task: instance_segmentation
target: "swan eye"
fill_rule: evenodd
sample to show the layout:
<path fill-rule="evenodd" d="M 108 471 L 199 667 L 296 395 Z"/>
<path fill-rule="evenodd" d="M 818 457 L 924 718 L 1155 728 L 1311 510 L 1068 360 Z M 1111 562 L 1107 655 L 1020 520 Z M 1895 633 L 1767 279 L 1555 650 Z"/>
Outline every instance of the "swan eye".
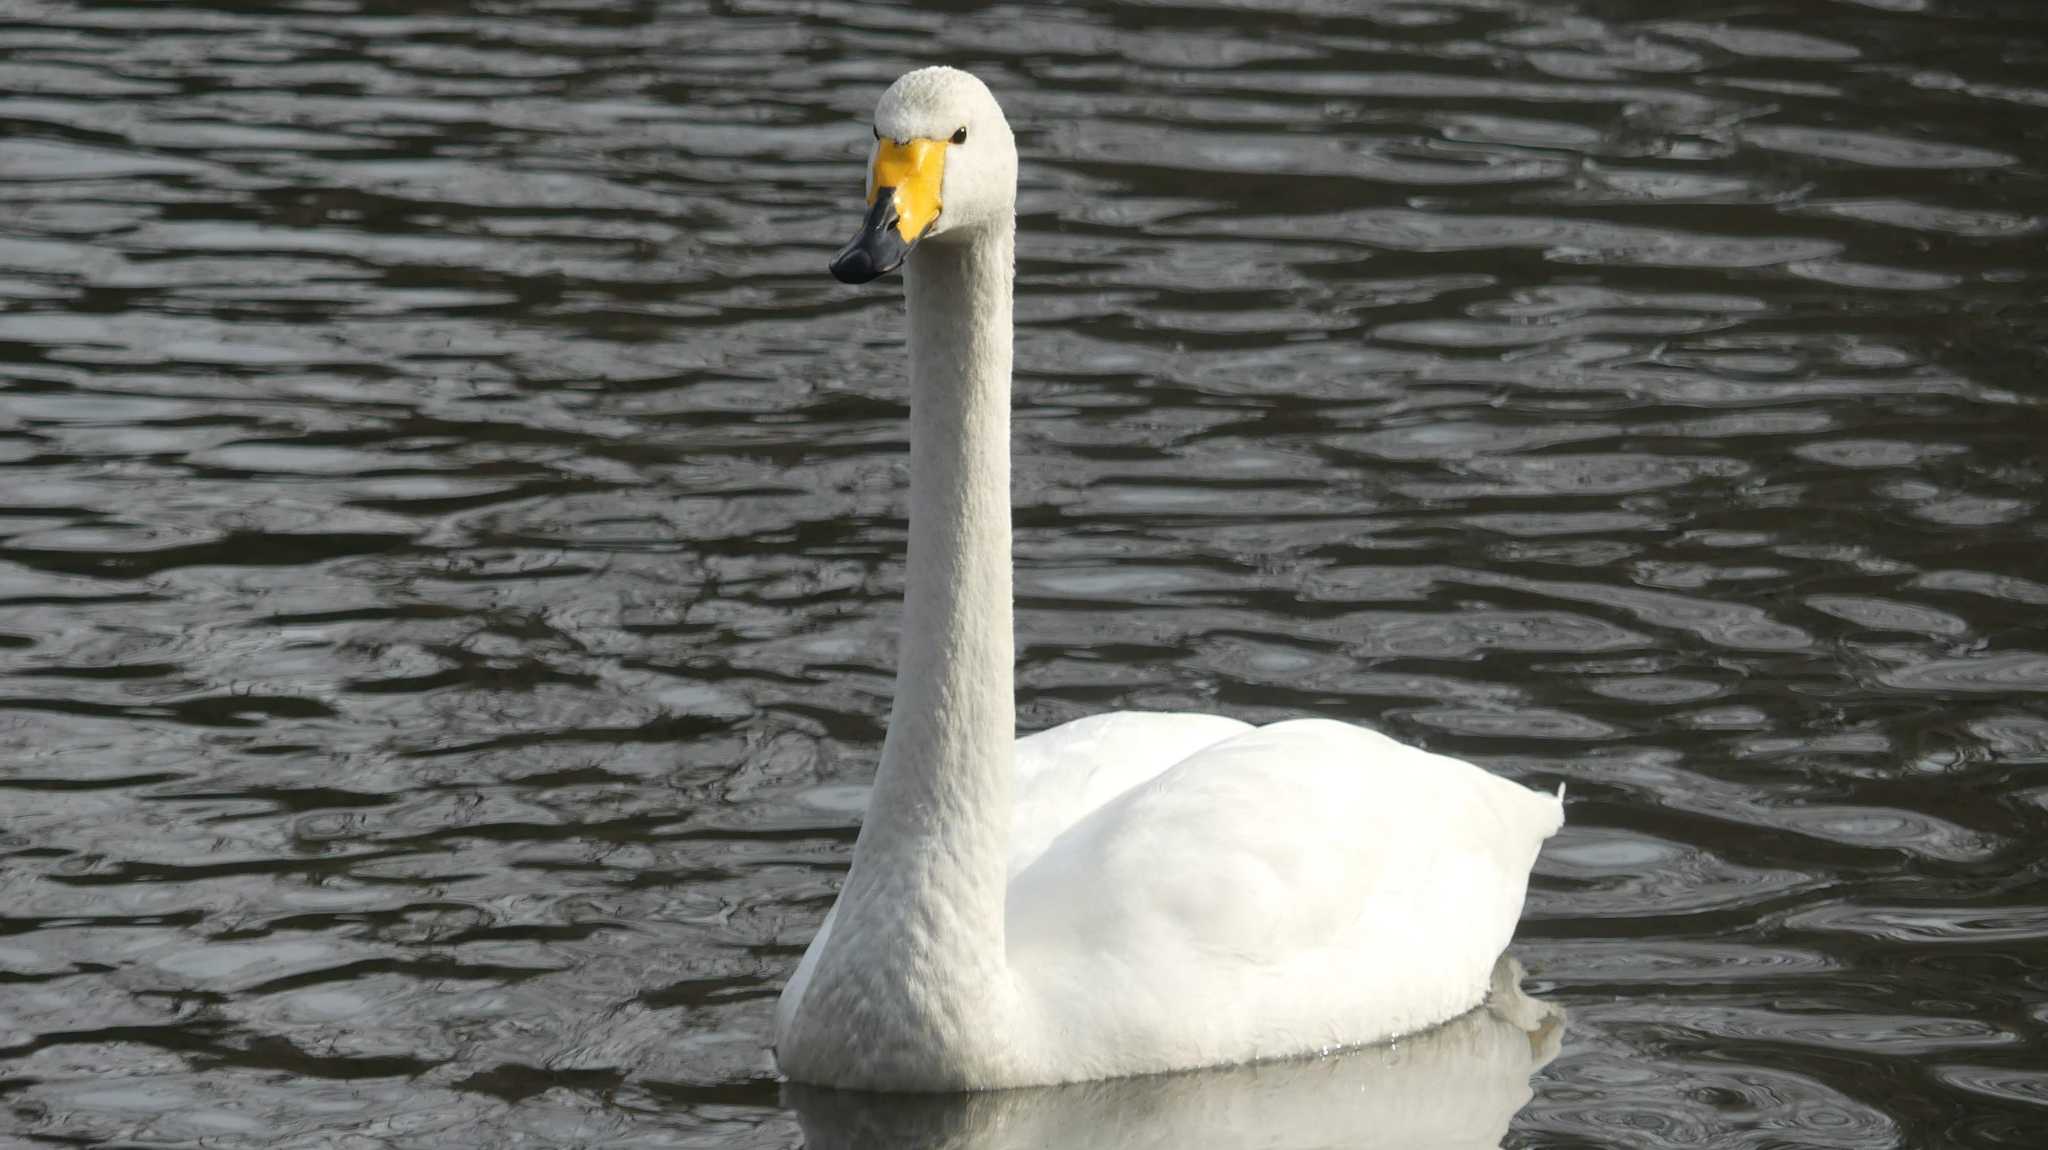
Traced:
<path fill-rule="evenodd" d="M 967 129 L 964 125 L 954 133 L 951 138 L 951 143 L 955 145 L 960 145 L 965 143 L 967 139 Z"/>
<path fill-rule="evenodd" d="M 878 126 L 873 129 L 874 138 L 879 141 L 881 137 Z"/>

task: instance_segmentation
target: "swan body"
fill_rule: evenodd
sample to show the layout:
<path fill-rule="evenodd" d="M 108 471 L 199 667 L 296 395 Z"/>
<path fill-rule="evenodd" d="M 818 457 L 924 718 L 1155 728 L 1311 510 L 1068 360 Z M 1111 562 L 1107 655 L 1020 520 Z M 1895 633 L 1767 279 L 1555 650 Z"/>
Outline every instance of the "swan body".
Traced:
<path fill-rule="evenodd" d="M 1558 1054 L 1566 1021 L 1562 1009 L 1523 994 L 1516 962 L 1505 955 L 1495 967 L 1486 1006 L 1414 1038 L 1322 1058 L 1260 1063 L 1194 1073 L 1148 1076 L 1044 1088 L 943 1095 L 892 1095 L 786 1086 L 782 1101 L 795 1108 L 810 1150 L 1311 1150 L 1499 1150 L 1513 1117 L 1531 1098 L 1530 1077 Z"/>
<path fill-rule="evenodd" d="M 879 102 L 866 227 L 834 262 L 834 273 L 857 282 L 905 265 L 910 344 L 912 472 L 908 580 L 896 700 L 868 810 L 844 889 L 779 1000 L 776 1051 L 780 1068 L 795 1081 L 877 1091 L 955 1091 L 1047 1084 L 1252 1062 L 1374 1042 L 1439 1024 L 1480 1004 L 1519 915 L 1539 844 L 1562 825 L 1561 799 L 1332 719 L 1302 719 L 1258 727 L 1215 715 L 1122 712 L 1085 718 L 1021 739 L 1014 738 L 1008 436 L 1016 154 L 1008 124 L 986 87 L 963 71 L 929 67 L 903 76 Z"/>

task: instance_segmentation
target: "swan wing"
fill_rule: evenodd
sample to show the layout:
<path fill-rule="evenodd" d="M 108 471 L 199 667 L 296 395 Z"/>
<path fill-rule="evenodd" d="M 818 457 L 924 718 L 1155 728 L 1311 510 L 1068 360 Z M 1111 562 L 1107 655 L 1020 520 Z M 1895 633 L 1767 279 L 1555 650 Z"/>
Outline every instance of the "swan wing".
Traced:
<path fill-rule="evenodd" d="M 1537 848 L 1562 822 L 1562 800 L 1349 724 L 1310 718 L 1245 731 L 1198 750 L 1091 811 L 1060 834 L 1011 881 L 1005 922 L 1011 964 L 1048 1028 L 1042 1040 L 1063 1049 L 1064 1076 L 1140 1073 L 1298 1053 L 1380 1040 L 1435 1025 L 1481 1002 L 1492 965 L 1513 934 Z"/>
<path fill-rule="evenodd" d="M 1242 721 L 1214 715 L 1186 713 L 1118 712 L 1087 716 L 1019 739 L 1015 745 L 1015 798 L 1009 872 L 1013 876 L 1074 822 L 1117 796 L 1152 778 L 1200 749 L 1254 728 Z M 778 1045 L 799 1008 L 817 964 L 832 934 L 837 905 L 825 917 L 778 1000 L 776 1026 Z"/>
<path fill-rule="evenodd" d="M 1209 714 L 1126 711 L 1092 715 L 1019 739 L 1015 745 L 1015 802 L 1010 844 L 1009 873 L 1013 876 L 1038 857 L 1045 847 L 1079 819 L 1201 750 L 1254 728 L 1242 721 Z"/>

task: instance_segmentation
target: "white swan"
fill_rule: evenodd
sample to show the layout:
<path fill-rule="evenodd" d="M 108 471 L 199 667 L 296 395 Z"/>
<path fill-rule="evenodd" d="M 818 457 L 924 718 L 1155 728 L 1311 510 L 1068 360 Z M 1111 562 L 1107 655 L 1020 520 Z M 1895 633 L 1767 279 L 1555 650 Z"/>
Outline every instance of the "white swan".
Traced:
<path fill-rule="evenodd" d="M 910 542 L 896 699 L 864 825 L 840 897 L 779 1000 L 775 1054 L 784 1074 L 803 1083 L 888 1091 L 972 1090 L 1086 1080 L 1255 1061 L 1368 1043 L 1430 1027 L 1478 1005 L 1518 919 L 1538 846 L 1562 824 L 1562 800 L 1341 722 L 1306 718 L 1258 728 L 1212 715 L 1119 713 L 1086 718 L 1019 740 L 1014 735 L 1008 434 L 1017 152 L 1003 112 L 981 81 L 953 68 L 927 68 L 904 75 L 879 100 L 864 229 L 832 262 L 835 276 L 862 283 L 906 263 L 911 411 Z"/>

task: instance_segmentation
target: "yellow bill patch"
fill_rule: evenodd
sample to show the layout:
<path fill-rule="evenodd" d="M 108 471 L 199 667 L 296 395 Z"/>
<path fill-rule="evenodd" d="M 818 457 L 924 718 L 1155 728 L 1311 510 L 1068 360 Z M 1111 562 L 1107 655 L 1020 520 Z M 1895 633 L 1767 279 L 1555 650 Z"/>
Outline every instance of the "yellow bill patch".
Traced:
<path fill-rule="evenodd" d="M 872 205 L 880 188 L 894 188 L 894 205 L 898 211 L 897 229 L 904 242 L 914 242 L 937 217 L 941 206 L 940 198 L 946 141 L 921 138 L 899 143 L 885 137 L 878 142 L 875 153 L 873 187 L 867 202 Z"/>

